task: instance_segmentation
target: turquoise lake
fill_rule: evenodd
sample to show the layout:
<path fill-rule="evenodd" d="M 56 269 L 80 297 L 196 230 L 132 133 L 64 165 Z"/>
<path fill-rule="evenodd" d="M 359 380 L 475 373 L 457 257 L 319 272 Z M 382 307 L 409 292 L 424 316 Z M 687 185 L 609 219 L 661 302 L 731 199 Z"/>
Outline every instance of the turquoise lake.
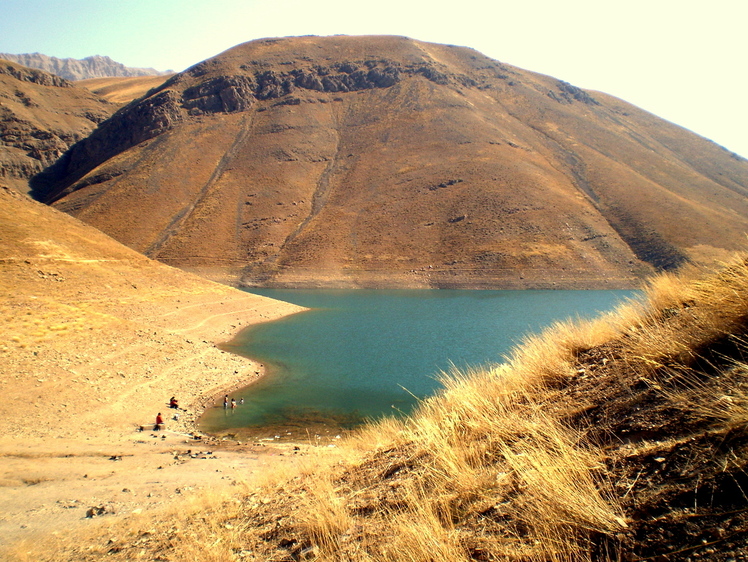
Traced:
<path fill-rule="evenodd" d="M 453 365 L 459 368 L 502 362 L 511 349 L 527 334 L 537 332 L 556 321 L 571 318 L 591 318 L 636 295 L 634 291 L 484 291 L 450 290 L 315 290 L 254 289 L 250 292 L 308 307 L 312 310 L 247 329 L 221 348 L 262 361 L 268 374 L 251 386 L 230 394 L 239 402 L 241 397 L 245 401 L 234 410 L 217 407 L 208 410 L 201 420 L 201 428 L 212 433 L 251 428 L 257 433 L 289 435 L 312 427 L 343 428 L 354 426 L 369 418 L 410 412 L 418 398 L 429 396 L 439 387 L 438 374 Z"/>

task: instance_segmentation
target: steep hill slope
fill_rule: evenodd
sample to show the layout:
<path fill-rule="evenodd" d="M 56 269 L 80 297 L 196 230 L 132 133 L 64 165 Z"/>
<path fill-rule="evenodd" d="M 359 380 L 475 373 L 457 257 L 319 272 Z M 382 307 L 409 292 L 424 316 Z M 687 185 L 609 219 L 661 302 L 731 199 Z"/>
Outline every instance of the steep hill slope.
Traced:
<path fill-rule="evenodd" d="M 423 43 L 400 37 L 305 37 L 261 40 L 237 46 L 178 75 L 119 112 L 35 181 L 35 196 L 96 226 L 129 246 L 169 264 L 252 285 L 317 286 L 621 287 L 656 269 L 671 269 L 690 259 L 708 258 L 739 247 L 748 228 L 748 161 L 704 139 L 608 95 L 583 91 L 565 82 L 505 65 L 466 48 Z"/>
<path fill-rule="evenodd" d="M 178 394 L 193 415 L 214 394 L 234 384 L 254 380 L 258 367 L 253 363 L 216 349 L 211 342 L 228 340 L 241 326 L 298 311 L 298 307 L 251 295 L 155 262 L 127 248 L 93 228 L 7 188 L 0 188 L 0 317 L 0 391 L 4 398 L 0 411 L 4 431 L 0 439 L 67 437 L 72 438 L 106 436 L 110 443 L 131 432 L 134 426 L 152 418 L 171 394 Z M 181 427 L 189 427 L 189 418 L 184 418 Z"/>
<path fill-rule="evenodd" d="M 0 58 L 12 61 L 25 66 L 45 71 L 69 80 L 77 80 L 107 77 L 128 77 L 161 75 L 170 73 L 171 71 L 161 72 L 151 68 L 138 68 L 128 67 L 106 56 L 96 55 L 82 59 L 64 58 L 63 59 L 38 53 L 12 54 L 0 53 Z"/>
<path fill-rule="evenodd" d="M 254 381 L 263 368 L 255 362 L 219 350 L 213 343 L 227 340 L 241 327 L 298 311 L 298 307 L 244 293 L 147 259 L 80 221 L 32 200 L 14 190 L 0 186 L 0 395 L 0 460 L 0 551 L 14 540 L 44 531 L 58 533 L 91 521 L 84 516 L 89 508 L 102 507 L 109 515 L 149 509 L 169 501 L 176 488 L 229 485 L 225 478 L 248 477 L 251 467 L 262 462 L 261 452 L 227 462 L 226 453 L 219 473 L 212 464 L 188 457 L 175 463 L 174 452 L 202 446 L 202 440 L 184 446 L 201 410 L 212 405 L 214 396 Z M 158 435 L 136 430 L 139 426 L 152 429 L 157 412 L 162 412 L 167 426 Z M 179 420 L 166 405 L 172 394 L 180 400 Z"/>
<path fill-rule="evenodd" d="M 112 103 L 123 104 L 127 103 L 146 94 L 148 91 L 161 85 L 169 76 L 160 76 L 118 77 L 110 77 L 86 79 L 77 81 L 76 85 L 87 89 L 99 96 Z"/>
<path fill-rule="evenodd" d="M 22 192 L 28 192 L 28 179 L 52 163 L 73 144 L 91 133 L 98 123 L 110 116 L 118 108 L 85 89 L 77 87 L 63 78 L 0 59 L 0 180 Z"/>

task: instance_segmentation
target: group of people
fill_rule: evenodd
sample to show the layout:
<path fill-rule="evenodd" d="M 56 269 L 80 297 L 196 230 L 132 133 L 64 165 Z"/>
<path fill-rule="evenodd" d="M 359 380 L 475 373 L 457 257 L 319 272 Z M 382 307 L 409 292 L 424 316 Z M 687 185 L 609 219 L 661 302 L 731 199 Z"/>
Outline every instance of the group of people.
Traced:
<path fill-rule="evenodd" d="M 156 417 L 155 425 L 154 426 L 153 431 L 158 431 L 164 428 L 164 420 L 161 412 L 159 412 Z M 180 410 L 178 401 L 175 396 L 172 396 L 169 401 L 168 407 L 171 409 Z M 179 420 L 179 414 L 175 412 L 173 420 Z"/>
<path fill-rule="evenodd" d="M 223 406 L 224 410 L 228 410 L 230 406 L 232 410 L 237 407 L 237 403 L 235 399 L 233 398 L 229 399 L 229 395 L 225 395 L 224 398 L 223 402 Z M 239 405 L 244 404 L 244 399 L 242 396 L 239 401 Z"/>
<path fill-rule="evenodd" d="M 233 410 L 237 407 L 237 403 L 236 399 L 232 398 L 225 394 L 223 402 L 224 411 L 229 409 Z M 164 421 L 161 411 L 157 415 L 153 431 L 158 431 L 164 429 Z M 172 409 L 180 410 L 177 398 L 172 396 L 169 401 L 168 407 Z M 239 405 L 244 404 L 244 399 L 242 396 L 239 400 Z M 180 414 L 176 413 L 174 415 L 174 419 L 178 420 Z"/>

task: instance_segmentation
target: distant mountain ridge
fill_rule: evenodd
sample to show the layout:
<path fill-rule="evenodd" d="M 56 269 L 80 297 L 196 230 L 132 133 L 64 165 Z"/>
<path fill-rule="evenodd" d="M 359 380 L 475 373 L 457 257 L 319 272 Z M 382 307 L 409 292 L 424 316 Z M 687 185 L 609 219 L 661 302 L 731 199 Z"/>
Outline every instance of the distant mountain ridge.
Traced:
<path fill-rule="evenodd" d="M 43 70 L 69 80 L 77 80 L 107 77 L 120 77 L 153 76 L 168 74 L 173 71 L 162 72 L 151 68 L 140 68 L 128 67 L 106 56 L 94 55 L 83 59 L 63 58 L 63 59 L 39 53 L 12 54 L 0 53 L 0 58 L 8 60 L 32 68 Z"/>

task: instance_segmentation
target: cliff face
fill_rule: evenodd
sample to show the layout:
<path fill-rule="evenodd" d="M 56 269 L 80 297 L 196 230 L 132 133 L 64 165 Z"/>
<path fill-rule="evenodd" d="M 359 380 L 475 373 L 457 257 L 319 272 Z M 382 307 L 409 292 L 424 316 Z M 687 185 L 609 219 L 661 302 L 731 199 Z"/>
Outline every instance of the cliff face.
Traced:
<path fill-rule="evenodd" d="M 69 147 L 89 134 L 98 124 L 112 114 L 116 106 L 108 103 L 89 92 L 56 75 L 18 65 L 12 62 L 0 60 L 0 181 L 22 192 L 28 192 L 28 179 L 56 161 Z"/>
<path fill-rule="evenodd" d="M 688 260 L 714 257 L 741 246 L 748 224 L 748 162 L 709 141 L 605 94 L 584 91 L 560 80 L 511 67 L 472 50 L 391 37 L 306 37 L 255 41 L 234 48 L 173 77 L 114 115 L 35 180 L 36 196 L 80 217 L 134 248 L 168 263 L 252 285 L 326 286 L 597 287 L 627 286 L 654 269 L 670 269 Z"/>
<path fill-rule="evenodd" d="M 27 54 L 16 54 L 0 53 L 0 59 L 8 60 L 24 66 L 41 70 L 72 81 L 77 80 L 107 77 L 127 77 L 146 76 L 167 74 L 169 72 L 160 72 L 152 68 L 137 68 L 127 67 L 121 63 L 114 61 L 110 57 L 97 55 L 80 59 L 66 58 L 62 59 L 38 53 Z"/>

